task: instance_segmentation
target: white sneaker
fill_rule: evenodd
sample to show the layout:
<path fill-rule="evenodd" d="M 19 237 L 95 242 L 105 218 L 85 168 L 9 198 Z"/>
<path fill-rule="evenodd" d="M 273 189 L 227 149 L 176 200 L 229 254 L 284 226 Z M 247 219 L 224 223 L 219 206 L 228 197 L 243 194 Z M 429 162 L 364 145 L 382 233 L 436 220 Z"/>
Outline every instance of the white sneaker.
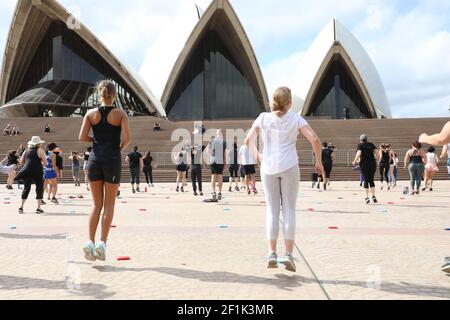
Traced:
<path fill-rule="evenodd" d="M 106 245 L 104 242 L 100 242 L 95 248 L 95 257 L 97 260 L 104 261 L 106 260 Z"/>
<path fill-rule="evenodd" d="M 291 272 L 296 272 L 296 268 L 295 263 L 296 259 L 294 258 L 292 253 L 286 253 L 285 257 L 284 258 L 283 263 L 285 266 L 286 270 L 290 271 Z"/>
<path fill-rule="evenodd" d="M 83 249 L 83 251 L 85 255 L 85 259 L 89 260 L 90 261 L 94 261 L 96 260 L 94 252 L 95 248 L 95 246 L 93 242 L 91 241 L 89 241 Z"/>
<path fill-rule="evenodd" d="M 278 257 L 276 252 L 270 252 L 268 256 L 268 264 L 267 268 L 270 269 L 274 269 L 278 268 Z"/>

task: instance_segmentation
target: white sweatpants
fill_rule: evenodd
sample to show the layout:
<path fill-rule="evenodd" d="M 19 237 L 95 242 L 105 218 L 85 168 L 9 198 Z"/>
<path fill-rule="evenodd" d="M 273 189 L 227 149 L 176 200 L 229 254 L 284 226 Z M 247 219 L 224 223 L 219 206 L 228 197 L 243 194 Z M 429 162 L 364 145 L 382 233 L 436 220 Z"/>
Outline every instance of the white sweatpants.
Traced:
<path fill-rule="evenodd" d="M 283 232 L 285 240 L 290 240 L 295 241 L 296 229 L 296 204 L 298 196 L 300 177 L 299 166 L 297 165 L 277 175 L 268 175 L 262 172 L 261 176 L 264 188 L 267 208 L 267 236 L 268 240 L 277 240 L 279 236 L 280 223 L 279 218 L 280 212 L 282 207 L 283 219 Z"/>

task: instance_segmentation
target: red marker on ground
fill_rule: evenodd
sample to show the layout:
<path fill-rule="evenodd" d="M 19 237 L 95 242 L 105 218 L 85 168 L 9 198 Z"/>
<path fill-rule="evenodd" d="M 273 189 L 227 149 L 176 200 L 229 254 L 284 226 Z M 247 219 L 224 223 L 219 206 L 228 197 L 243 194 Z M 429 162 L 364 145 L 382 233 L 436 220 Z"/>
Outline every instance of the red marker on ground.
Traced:
<path fill-rule="evenodd" d="M 315 209 L 313 208 L 308 208 L 308 211 L 315 211 Z"/>
<path fill-rule="evenodd" d="M 115 225 L 111 225 L 111 228 L 117 228 L 117 226 Z"/>
<path fill-rule="evenodd" d="M 139 211 L 144 212 L 148 211 L 146 210 L 148 209 L 139 209 Z"/>
<path fill-rule="evenodd" d="M 338 227 L 329 227 L 330 230 L 338 230 Z"/>
<path fill-rule="evenodd" d="M 122 257 L 118 257 L 117 260 L 118 261 L 128 261 L 132 259 L 128 256 L 120 256 Z"/>

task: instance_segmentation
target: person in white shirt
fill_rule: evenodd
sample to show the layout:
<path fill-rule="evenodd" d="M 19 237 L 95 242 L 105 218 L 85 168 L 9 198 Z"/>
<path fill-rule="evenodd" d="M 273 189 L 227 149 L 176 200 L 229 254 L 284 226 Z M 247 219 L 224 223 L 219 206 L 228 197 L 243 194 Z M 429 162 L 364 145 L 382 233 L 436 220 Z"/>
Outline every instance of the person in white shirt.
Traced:
<path fill-rule="evenodd" d="M 261 163 L 261 174 L 267 206 L 267 234 L 270 251 L 268 258 L 268 268 L 278 268 L 278 257 L 276 251 L 280 225 L 279 217 L 281 206 L 283 214 L 283 231 L 285 240 L 286 254 L 283 263 L 288 271 L 295 272 L 296 268 L 293 253 L 295 243 L 296 227 L 296 204 L 298 196 L 300 178 L 298 158 L 296 144 L 299 133 L 303 134 L 310 142 L 316 157 L 316 170 L 318 174 L 324 174 L 324 169 L 322 163 L 321 143 L 319 137 L 303 118 L 299 114 L 290 112 L 292 105 L 292 98 L 291 89 L 284 87 L 280 87 L 274 93 L 271 105 L 272 112 L 261 114 L 254 123 L 246 138 L 245 143 Z M 256 141 L 258 134 L 262 137 L 264 147 L 262 156 L 258 151 Z"/>
<path fill-rule="evenodd" d="M 256 156 L 253 154 L 251 152 L 247 145 L 243 144 L 239 151 L 239 156 L 240 162 L 244 169 L 246 180 L 246 185 L 247 191 L 249 195 L 253 192 L 253 194 L 257 194 L 256 184 L 255 179 L 256 169 L 255 167 L 257 163 Z"/>
<path fill-rule="evenodd" d="M 448 162 L 449 178 L 450 176 L 450 121 L 445 125 L 440 133 L 430 136 L 424 133 L 420 136 L 419 140 L 420 142 L 436 146 L 444 146 L 441 158 L 444 158 L 446 154 L 448 158 Z M 443 264 L 440 271 L 450 274 L 450 257 L 446 257 L 444 265 Z"/>
<path fill-rule="evenodd" d="M 438 165 L 439 159 L 438 155 L 434 152 L 436 151 L 434 147 L 430 147 L 427 151 L 426 158 L 427 158 L 427 162 L 425 166 L 425 187 L 421 190 L 425 192 L 428 188 L 431 193 L 433 190 L 434 175 L 439 171 Z"/>

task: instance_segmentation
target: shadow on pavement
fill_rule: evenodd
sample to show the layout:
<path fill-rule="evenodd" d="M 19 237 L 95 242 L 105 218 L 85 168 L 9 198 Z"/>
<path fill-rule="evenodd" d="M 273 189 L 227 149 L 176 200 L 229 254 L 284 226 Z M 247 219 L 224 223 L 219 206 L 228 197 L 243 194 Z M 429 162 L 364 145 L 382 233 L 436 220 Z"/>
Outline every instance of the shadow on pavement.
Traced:
<path fill-rule="evenodd" d="M 194 270 L 161 267 L 155 268 L 127 268 L 107 266 L 95 266 L 93 268 L 100 272 L 156 272 L 187 279 L 195 279 L 203 282 L 218 283 L 264 284 L 274 286 L 282 290 L 291 291 L 295 288 L 298 288 L 305 284 L 318 283 L 315 279 L 300 276 L 296 275 L 290 276 L 282 274 L 275 274 L 273 278 L 244 275 L 228 272 L 221 272 L 217 271 L 209 272 Z M 429 297 L 446 298 L 450 298 L 450 288 L 436 286 L 420 285 L 407 282 L 393 283 L 395 282 L 381 282 L 377 290 L 389 293 L 403 295 Z M 340 285 L 364 288 L 368 288 L 368 283 L 363 281 L 324 280 L 321 285 Z"/>
<path fill-rule="evenodd" d="M 100 284 L 90 283 L 81 283 L 81 290 L 70 290 L 67 288 L 66 281 L 57 281 L 42 279 L 38 279 L 25 277 L 21 277 L 0 275 L 0 290 L 12 290 L 35 289 L 63 290 L 67 290 L 72 294 L 84 297 L 88 297 L 96 299 L 106 299 L 111 297 L 115 295 L 115 292 L 104 292 L 108 288 L 105 286 Z"/>

